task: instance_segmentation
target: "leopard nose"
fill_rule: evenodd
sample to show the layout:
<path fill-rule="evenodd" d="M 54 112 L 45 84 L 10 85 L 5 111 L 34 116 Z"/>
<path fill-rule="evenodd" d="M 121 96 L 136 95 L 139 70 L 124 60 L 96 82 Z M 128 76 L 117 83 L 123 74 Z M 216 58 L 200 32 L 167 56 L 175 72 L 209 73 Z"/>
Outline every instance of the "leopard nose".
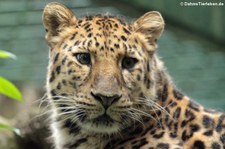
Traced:
<path fill-rule="evenodd" d="M 92 91 L 91 94 L 94 98 L 94 99 L 98 101 L 102 104 L 105 109 L 106 109 L 114 103 L 118 101 L 122 96 L 123 95 L 113 95 L 109 96 L 103 95 L 99 93 L 94 94 Z"/>

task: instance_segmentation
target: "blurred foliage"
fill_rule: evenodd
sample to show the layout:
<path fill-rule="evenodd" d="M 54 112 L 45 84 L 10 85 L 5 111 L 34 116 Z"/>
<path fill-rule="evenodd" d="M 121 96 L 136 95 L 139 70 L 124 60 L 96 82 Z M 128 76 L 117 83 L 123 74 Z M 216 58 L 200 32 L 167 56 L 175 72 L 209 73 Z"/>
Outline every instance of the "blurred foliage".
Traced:
<path fill-rule="evenodd" d="M 0 123 L 0 129 L 5 129 L 13 132 L 18 135 L 21 135 L 21 133 L 19 129 L 15 128 L 5 124 Z"/>
<path fill-rule="evenodd" d="M 0 93 L 9 97 L 12 99 L 19 101 L 22 101 L 22 96 L 20 92 L 16 87 L 16 86 L 6 79 L 0 76 L 0 85 L 1 83 L 0 88 Z"/>
<path fill-rule="evenodd" d="M 20 92 L 16 87 L 16 86 L 6 79 L 0 76 L 0 93 L 9 97 L 13 99 L 18 101 L 22 101 L 22 96 Z M 0 58 L 11 58 L 16 59 L 16 56 L 13 54 L 12 53 L 0 50 Z"/>
<path fill-rule="evenodd" d="M 6 51 L 0 50 L 0 58 L 11 58 L 16 59 L 16 56 L 15 55 L 11 53 Z"/>
<path fill-rule="evenodd" d="M 6 79 L 0 76 L 0 93 L 9 97 L 12 99 L 19 101 L 22 101 L 22 96 L 19 90 L 18 90 L 16 86 Z M 0 58 L 9 58 L 16 59 L 16 56 L 14 54 L 4 51 L 0 50 Z M 19 134 L 19 130 L 10 126 L 6 124 L 0 123 L 0 129 L 4 129 L 12 131 L 18 134 Z"/>

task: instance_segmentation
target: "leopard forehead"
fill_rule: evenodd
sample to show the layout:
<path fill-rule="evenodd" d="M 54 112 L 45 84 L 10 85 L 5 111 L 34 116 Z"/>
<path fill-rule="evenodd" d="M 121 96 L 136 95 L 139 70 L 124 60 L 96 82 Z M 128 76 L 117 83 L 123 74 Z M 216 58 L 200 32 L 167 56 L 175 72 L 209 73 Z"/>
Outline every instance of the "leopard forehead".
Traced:
<path fill-rule="evenodd" d="M 82 43 L 82 48 L 90 51 L 92 47 L 97 49 L 93 51 L 102 51 L 104 50 L 111 51 L 111 53 L 117 53 L 124 52 L 121 54 L 126 54 L 131 49 L 138 49 L 139 52 L 143 51 L 152 52 L 156 49 L 157 45 L 155 41 L 159 38 L 164 28 L 164 22 L 162 17 L 159 12 L 154 11 L 146 13 L 135 21 L 130 24 L 117 17 L 109 16 L 104 16 L 100 15 L 84 17 L 79 19 L 75 16 L 71 10 L 60 4 L 56 3 L 51 3 L 45 7 L 43 14 L 43 23 L 45 28 L 47 32 L 45 37 L 49 45 L 50 49 L 55 51 L 60 50 L 59 46 L 63 44 L 68 44 L 72 48 L 71 46 L 81 46 L 80 44 Z M 67 41 L 69 37 L 71 41 Z M 67 45 L 63 45 L 63 47 L 67 47 Z M 129 52 L 132 53 L 136 50 Z M 109 52 L 105 52 L 106 55 Z M 115 50 L 120 49 L 122 50 Z"/>
<path fill-rule="evenodd" d="M 128 21 L 126 21 L 114 16 L 109 16 L 97 15 L 95 16 L 86 16 L 78 20 L 78 26 L 84 27 L 85 31 L 87 32 L 91 32 L 94 28 L 98 30 L 102 30 L 103 35 L 106 37 L 110 36 L 110 35 L 114 36 L 115 32 L 117 33 L 119 32 L 122 34 L 126 34 L 130 35 L 131 34 L 130 32 L 132 29 L 131 25 L 126 22 Z"/>
<path fill-rule="evenodd" d="M 76 46 L 76 50 L 81 52 L 86 51 L 91 52 L 95 54 L 101 54 L 98 56 L 109 56 L 115 58 L 115 56 L 128 55 L 134 55 L 138 52 L 139 55 L 141 55 L 141 52 L 137 50 L 140 49 L 140 43 L 133 33 L 133 27 L 125 21 L 113 16 L 102 16 L 98 15 L 96 16 L 86 17 L 82 18 L 77 21 L 77 25 L 72 28 L 69 32 L 67 30 L 67 40 L 63 39 L 61 43 L 62 47 L 65 49 L 73 50 Z"/>

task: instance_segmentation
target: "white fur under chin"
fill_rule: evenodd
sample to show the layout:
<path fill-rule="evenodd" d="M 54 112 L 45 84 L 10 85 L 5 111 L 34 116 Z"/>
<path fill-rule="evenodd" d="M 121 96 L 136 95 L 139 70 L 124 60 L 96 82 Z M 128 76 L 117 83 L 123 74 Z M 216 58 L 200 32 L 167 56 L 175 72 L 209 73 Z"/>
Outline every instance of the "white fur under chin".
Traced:
<path fill-rule="evenodd" d="M 105 142 L 98 138 L 102 136 L 116 134 L 120 130 L 118 125 L 116 124 L 115 124 L 111 127 L 102 125 L 98 127 L 97 126 L 90 123 L 89 124 L 87 123 L 82 125 L 82 129 L 81 134 L 75 135 L 69 134 L 67 128 L 61 128 L 60 126 L 62 125 L 61 122 L 53 122 L 51 126 L 52 132 L 53 133 L 52 136 L 54 140 L 54 148 L 57 149 L 62 149 L 66 143 L 67 144 L 73 142 L 75 142 L 75 140 L 79 140 L 81 138 L 91 136 L 92 140 L 91 141 L 96 147 L 97 148 L 103 148 L 106 142 Z M 78 148 L 87 149 L 92 149 L 93 147 L 94 146 L 90 146 L 90 142 L 86 144 L 85 144 Z M 97 144 L 96 144 L 96 142 L 100 142 Z M 94 138 L 94 142 L 93 140 Z M 99 145 L 97 146 L 95 145 Z"/>
<path fill-rule="evenodd" d="M 52 136 L 53 136 L 55 145 L 55 149 L 61 149 L 61 148 L 65 143 L 66 142 L 72 142 L 74 138 L 70 135 L 68 135 L 68 131 L 65 130 L 67 129 L 62 129 L 58 126 L 60 126 L 60 122 L 54 122 L 51 126 L 52 132 L 53 132 Z"/>

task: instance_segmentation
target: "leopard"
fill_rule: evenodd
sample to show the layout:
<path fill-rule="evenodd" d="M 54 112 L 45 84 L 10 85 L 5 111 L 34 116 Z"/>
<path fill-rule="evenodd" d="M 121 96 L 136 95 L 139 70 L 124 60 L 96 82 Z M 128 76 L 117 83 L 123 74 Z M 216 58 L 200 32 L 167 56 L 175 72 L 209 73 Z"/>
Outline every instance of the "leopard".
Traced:
<path fill-rule="evenodd" d="M 225 114 L 205 107 L 192 99 L 179 90 L 173 82 L 156 50 L 158 45 L 157 41 L 164 30 L 165 22 L 160 12 L 156 11 L 149 11 L 134 21 L 130 22 L 123 18 L 106 14 L 99 14 L 88 16 L 76 17 L 73 11 L 63 4 L 56 2 L 51 2 L 44 7 L 42 18 L 44 27 L 46 31 L 45 37 L 49 48 L 49 57 L 48 68 L 46 83 L 46 90 L 51 112 L 51 120 L 50 129 L 53 140 L 53 148 L 60 149 L 220 149 L 225 148 Z"/>

